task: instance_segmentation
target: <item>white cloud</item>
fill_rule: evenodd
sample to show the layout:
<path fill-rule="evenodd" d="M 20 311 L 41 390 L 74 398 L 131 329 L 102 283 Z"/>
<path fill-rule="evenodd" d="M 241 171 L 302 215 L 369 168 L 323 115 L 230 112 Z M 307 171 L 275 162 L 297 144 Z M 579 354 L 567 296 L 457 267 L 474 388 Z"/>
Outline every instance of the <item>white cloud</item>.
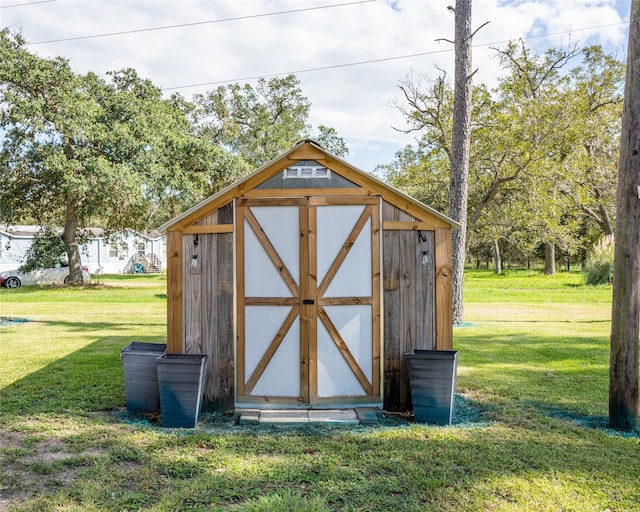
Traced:
<path fill-rule="evenodd" d="M 451 70 L 453 65 L 452 44 L 435 40 L 453 38 L 454 17 L 447 7 L 455 0 L 399 0 L 392 2 L 380 1 L 165 29 L 36 45 L 29 48 L 42 56 L 63 55 L 77 72 L 95 71 L 99 74 L 131 66 L 162 88 L 226 81 L 372 61 L 378 62 L 298 73 L 304 95 L 312 102 L 311 123 L 333 126 L 352 149 L 349 160 L 365 171 L 392 160 L 394 152 L 413 141 L 413 136 L 401 134 L 391 127 L 404 127 L 402 116 L 388 104 L 399 98 L 398 84 L 411 70 L 435 78 L 439 68 Z M 61 0 L 0 9 L 1 24 L 20 31 L 31 42 L 185 24 L 334 5 L 346 0 L 245 0 L 189 1 L 167 0 Z M 629 2 L 548 0 L 528 1 L 473 0 L 473 26 L 489 22 L 474 38 L 474 67 L 479 68 L 475 80 L 491 85 L 500 70 L 491 46 L 516 38 L 559 33 L 551 38 L 530 38 L 529 43 L 539 49 L 571 40 L 586 44 L 601 43 L 620 55 L 624 53 L 626 26 L 621 24 Z M 179 90 L 186 97 L 218 87 L 214 84 Z M 397 58 L 417 54 L 427 54 L 408 58 Z"/>

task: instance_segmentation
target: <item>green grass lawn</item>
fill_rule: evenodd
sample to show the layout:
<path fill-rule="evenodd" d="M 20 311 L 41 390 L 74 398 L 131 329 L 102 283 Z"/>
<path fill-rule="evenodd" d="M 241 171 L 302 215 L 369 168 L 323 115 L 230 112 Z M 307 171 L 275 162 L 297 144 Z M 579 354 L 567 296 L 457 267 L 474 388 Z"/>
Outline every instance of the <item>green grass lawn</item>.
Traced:
<path fill-rule="evenodd" d="M 457 422 L 452 427 L 429 427 L 389 417 L 376 426 L 237 426 L 230 416 L 205 416 L 195 431 L 165 430 L 148 421 L 126 414 L 120 350 L 133 341 L 164 342 L 166 317 L 165 276 L 105 276 L 105 284 L 82 289 L 48 288 L 0 289 L 0 316 L 29 320 L 0 328 L 0 512 L 11 511 L 266 511 L 521 511 L 640 511 L 640 432 L 621 434 L 606 429 L 611 287 L 585 287 L 578 272 L 548 277 L 536 272 L 508 272 L 498 277 L 487 271 L 469 271 L 466 283 L 466 325 L 454 328 L 455 346 L 459 353 Z"/>

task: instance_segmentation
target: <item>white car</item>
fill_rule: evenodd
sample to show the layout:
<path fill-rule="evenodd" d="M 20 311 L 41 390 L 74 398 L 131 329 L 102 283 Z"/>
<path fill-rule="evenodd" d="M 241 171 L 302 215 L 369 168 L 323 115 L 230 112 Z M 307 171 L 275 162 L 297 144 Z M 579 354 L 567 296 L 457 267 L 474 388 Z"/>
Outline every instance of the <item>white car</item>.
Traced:
<path fill-rule="evenodd" d="M 7 288 L 17 288 L 21 286 L 38 285 L 65 284 L 69 282 L 69 269 L 67 265 L 53 268 L 39 269 L 24 273 L 17 270 L 11 270 L 0 273 L 0 286 L 4 286 Z M 87 283 L 90 282 L 91 278 L 88 268 L 83 266 L 82 271 L 83 282 Z"/>

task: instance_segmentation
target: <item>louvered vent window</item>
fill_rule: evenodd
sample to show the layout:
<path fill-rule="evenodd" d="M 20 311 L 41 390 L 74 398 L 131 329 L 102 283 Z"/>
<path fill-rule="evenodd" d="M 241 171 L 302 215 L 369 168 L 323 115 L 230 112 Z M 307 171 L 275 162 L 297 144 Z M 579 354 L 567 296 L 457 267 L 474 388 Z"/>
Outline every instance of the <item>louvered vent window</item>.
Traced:
<path fill-rule="evenodd" d="M 331 176 L 331 171 L 327 168 L 317 164 L 315 165 L 296 165 L 286 168 L 283 173 L 283 179 L 300 179 L 323 178 L 329 179 Z"/>

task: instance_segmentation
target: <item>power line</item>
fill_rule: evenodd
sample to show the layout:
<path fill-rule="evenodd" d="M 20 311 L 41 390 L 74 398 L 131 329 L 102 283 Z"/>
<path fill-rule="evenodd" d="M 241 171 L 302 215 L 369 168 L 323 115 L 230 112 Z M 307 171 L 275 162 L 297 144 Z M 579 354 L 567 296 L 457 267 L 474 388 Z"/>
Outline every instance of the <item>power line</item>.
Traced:
<path fill-rule="evenodd" d="M 447 52 L 453 51 L 451 48 L 444 50 L 437 50 L 401 56 L 389 57 L 356 62 L 339 64 L 312 68 L 309 68 L 293 71 L 256 76 L 247 77 L 230 80 L 225 80 L 185 85 L 181 86 L 167 87 L 162 88 L 162 90 L 171 90 L 198 87 L 208 85 L 215 85 L 240 81 L 253 80 L 261 78 L 266 78 L 311 72 L 347 67 L 369 64 L 388 61 L 397 60 Z"/>
<path fill-rule="evenodd" d="M 454 52 L 453 48 L 436 50 L 406 55 L 367 60 L 349 63 L 345 63 L 312 68 L 308 68 L 292 71 L 224 80 L 206 82 L 179 86 L 165 87 L 160 89 L 164 91 L 192 88 L 213 85 L 219 85 L 228 83 L 255 80 L 261 78 L 267 78 L 320 71 L 384 62 L 412 58 L 449 52 Z M 570 31 L 570 33 L 628 24 L 629 21 L 622 22 L 576 29 Z M 567 30 L 562 32 L 551 33 L 521 38 L 527 40 L 544 38 L 567 34 Z M 473 45 L 474 48 L 505 44 L 510 40 L 504 40 L 488 43 L 482 43 Z"/>
<path fill-rule="evenodd" d="M 53 43 L 114 36 L 171 29 L 210 24 L 244 20 L 288 14 L 318 10 L 373 2 L 378 0 L 359 0 L 353 2 L 296 9 L 267 13 L 241 16 L 212 20 L 171 25 L 122 31 L 57 39 L 28 43 L 28 46 Z M 42 0 L 45 1 L 56 1 L 54 0 Z"/>
<path fill-rule="evenodd" d="M 170 29 L 201 25 L 266 17 L 339 7 L 365 3 L 375 2 L 377 0 L 360 0 L 351 2 L 273 12 L 211 20 L 140 29 L 73 37 L 28 43 L 28 45 L 35 45 L 121 35 Z M 292 71 L 244 77 L 233 79 L 213 81 L 161 88 L 165 91 L 198 87 L 267 78 L 335 69 L 406 59 L 448 52 L 452 52 L 453 48 L 441 50 L 435 50 L 405 55 L 382 58 L 303 69 Z M 589 27 L 567 31 L 525 37 L 524 40 L 543 38 L 564 35 L 568 32 L 577 32 L 628 24 L 629 20 L 622 22 Z M 54 2 L 58 0 L 38 0 L 28 3 L 11 5 L 2 7 L 12 7 L 42 3 Z M 476 44 L 472 47 L 479 47 L 503 44 L 510 42 L 507 40 L 488 43 Z"/>
<path fill-rule="evenodd" d="M 28 6 L 31 5 L 45 3 L 49 3 L 57 1 L 58 0 L 38 0 L 36 1 L 35 1 L 24 3 L 6 5 L 0 6 L 0 9 L 16 7 Z"/>

